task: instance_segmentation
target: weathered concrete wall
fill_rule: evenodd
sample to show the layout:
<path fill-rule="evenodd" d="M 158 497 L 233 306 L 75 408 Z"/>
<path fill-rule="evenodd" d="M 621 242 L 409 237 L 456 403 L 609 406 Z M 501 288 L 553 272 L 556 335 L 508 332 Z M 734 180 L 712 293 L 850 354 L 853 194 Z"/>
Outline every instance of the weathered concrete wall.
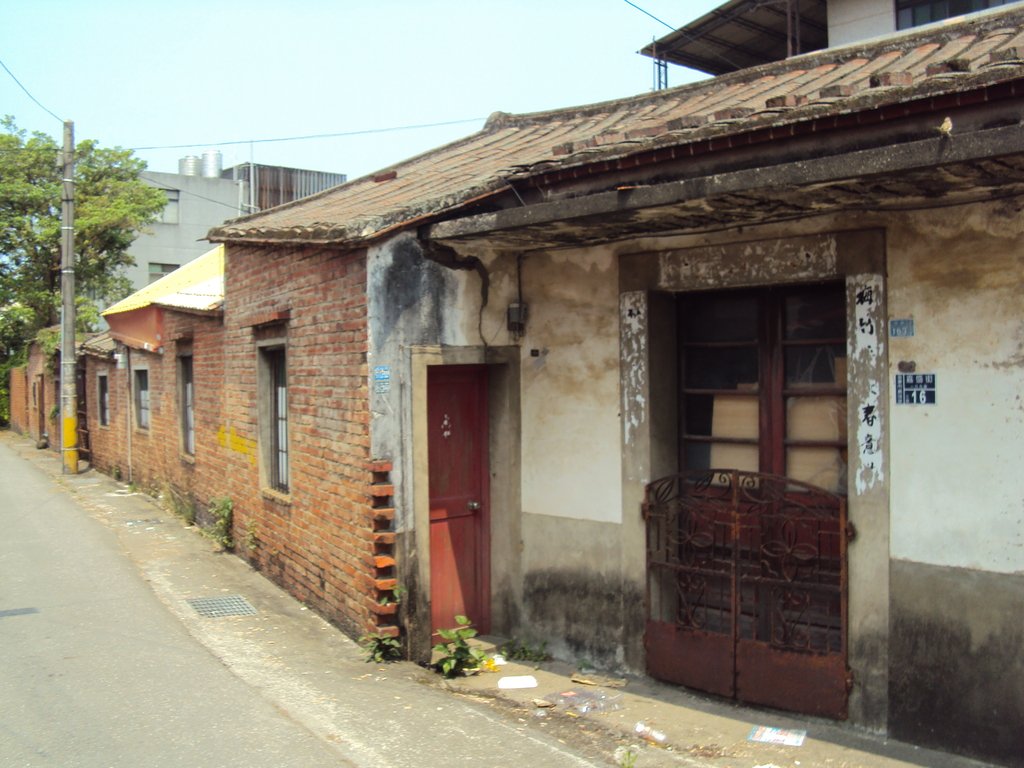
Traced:
<path fill-rule="evenodd" d="M 615 663 L 622 656 L 623 603 L 638 604 L 637 590 L 625 601 L 615 524 L 622 518 L 617 485 L 609 492 L 607 481 L 619 475 L 617 269 L 613 253 L 501 255 L 486 253 L 442 254 L 436 262 L 412 236 L 403 235 L 368 253 L 370 371 L 381 370 L 382 378 L 371 395 L 373 456 L 394 458 L 396 525 L 400 542 L 400 581 L 409 594 L 405 616 L 415 657 L 429 641 L 429 539 L 427 454 L 425 434 L 426 370 L 431 365 L 478 363 L 490 365 L 491 565 L 493 631 L 546 643 L 554 650 Z M 516 346 L 506 324 L 506 307 L 518 297 L 519 285 L 530 311 L 525 334 Z M 566 536 L 551 537 L 551 523 L 560 519 L 579 531 L 571 555 L 565 552 Z M 605 583 L 601 598 L 592 597 L 590 587 Z M 594 625 L 605 625 L 607 637 L 594 632 Z M 482 283 L 486 283 L 487 304 L 483 305 Z"/>
<path fill-rule="evenodd" d="M 914 320 L 914 336 L 891 338 L 891 375 L 904 371 L 936 375 L 935 405 L 893 404 L 890 441 L 892 482 L 892 554 L 891 731 L 898 737 L 1022 766 L 1024 709 L 1024 635 L 1021 620 L 1024 612 L 1024 477 L 1019 469 L 1024 444 L 1024 226 L 1016 204 L 994 204 L 906 216 L 890 233 L 890 318 Z"/>
<path fill-rule="evenodd" d="M 586 252 L 533 254 L 524 260 L 524 295 L 530 306 L 530 317 L 523 343 L 523 508 L 526 513 L 610 523 L 621 522 L 622 511 L 617 479 L 620 473 L 618 394 L 619 379 L 617 261 L 610 250 L 598 249 Z"/>
<path fill-rule="evenodd" d="M 891 0 L 828 0 L 828 46 L 833 47 L 849 44 L 892 33 L 896 28 L 895 5 Z"/>
<path fill-rule="evenodd" d="M 966 691 L 953 716 L 986 734 L 982 692 L 994 662 L 972 651 L 961 655 L 968 668 L 947 679 L 932 673 L 939 657 L 919 652 L 919 645 L 944 630 L 957 637 L 980 626 L 975 619 L 952 620 L 943 606 L 948 589 L 927 589 L 928 573 L 956 583 L 984 616 L 1016 607 L 1022 561 L 1021 477 L 1013 460 L 1024 454 L 1021 399 L 1024 340 L 1020 216 L 1014 207 L 995 203 L 934 212 L 860 213 L 714 235 L 631 241 L 591 250 L 479 255 L 488 275 L 488 305 L 481 310 L 479 272 L 419 263 L 407 254 L 381 252 L 380 268 L 404 258 L 428 289 L 420 301 L 379 308 L 386 327 L 402 329 L 372 351 L 397 366 L 401 395 L 374 399 L 374 451 L 402 453 L 410 511 L 426 481 L 412 477 L 427 458 L 415 440 L 403 442 L 404 430 L 415 429 L 414 364 L 405 361 L 421 355 L 420 371 L 432 363 L 485 362 L 496 344 L 513 353 L 520 368 L 517 403 L 509 403 L 504 424 L 517 431 L 520 503 L 506 501 L 513 519 L 494 557 L 507 585 L 521 584 L 521 593 L 506 597 L 504 629 L 565 656 L 641 671 L 645 542 L 638 507 L 644 483 L 674 469 L 673 369 L 664 363 L 674 346 L 671 294 L 679 291 L 844 279 L 847 287 L 848 323 L 849 515 L 857 534 L 849 546 L 848 660 L 854 674 L 849 718 L 864 727 L 938 739 L 937 746 L 956 746 L 959 737 L 943 743 L 940 712 L 921 717 L 914 701 Z M 902 364 L 939 377 L 939 402 L 933 406 L 896 405 L 893 382 Z M 999 691 L 1021 690 L 1018 640 L 1009 626 L 996 621 L 1003 640 L 982 643 L 1011 681 Z M 517 348 L 504 328 L 504 312 L 520 279 L 531 316 Z M 888 320 L 915 319 L 915 337 L 889 339 Z M 423 575 L 422 542 L 408 550 L 416 574 Z M 1017 717 L 1008 694 L 999 693 L 1001 711 Z M 407 511 L 407 530 L 423 525 Z"/>
<path fill-rule="evenodd" d="M 411 490 L 405 480 L 408 457 L 403 437 L 411 427 L 410 377 L 408 352 L 411 347 L 433 345 L 466 345 L 466 340 L 459 332 L 461 328 L 460 298 L 468 291 L 459 289 L 466 280 L 465 273 L 453 272 L 426 258 L 422 248 L 412 235 L 403 235 L 368 251 L 367 258 L 368 369 L 375 382 L 369 394 L 371 417 L 371 452 L 374 457 L 389 458 L 396 463 L 391 475 L 395 486 L 396 530 L 401 532 L 411 528 L 412 524 L 406 517 L 411 511 L 411 501 L 405 497 Z M 464 314 L 476 315 L 472 310 Z"/>
<path fill-rule="evenodd" d="M 584 251 L 531 253 L 522 260 L 523 295 L 531 313 L 522 345 L 522 529 L 524 626 L 521 631 L 535 642 L 544 641 L 560 656 L 615 667 L 628 666 L 626 634 L 636 630 L 627 613 L 642 602 L 642 582 L 630 582 L 623 574 L 620 431 L 618 259 L 611 248 Z"/>
<path fill-rule="evenodd" d="M 491 533 L 491 622 L 494 632 L 510 634 L 519 627 L 522 603 L 521 548 L 520 416 L 519 349 L 510 345 L 504 319 L 515 262 L 487 256 L 428 253 L 414 237 L 406 233 L 368 251 L 368 317 L 372 456 L 392 461 L 399 581 L 405 596 L 402 611 L 412 658 L 429 658 L 431 626 L 430 589 L 429 460 L 426 435 L 427 369 L 436 365 L 469 364 L 488 366 L 490 497 L 487 501 Z"/>
<path fill-rule="evenodd" d="M 404 594 L 402 612 L 411 657 L 424 662 L 429 656 L 431 624 L 429 597 L 429 516 L 417 522 L 415 500 L 417 491 L 424 497 L 428 489 L 416 487 L 415 467 L 426 468 L 426 446 L 417 447 L 413 427 L 418 410 L 425 409 L 425 382 L 421 406 L 413 390 L 411 348 L 453 342 L 453 328 L 457 328 L 456 275 L 426 258 L 422 248 L 412 235 L 402 235 L 367 251 L 367 361 L 371 382 L 368 397 L 370 412 L 370 456 L 392 462 L 394 519 L 392 525 L 396 535 L 398 581 Z"/>
<path fill-rule="evenodd" d="M 1006 765 L 1024 766 L 1024 622 L 1024 574 L 1003 575 L 968 569 L 895 561 L 892 568 L 891 708 L 891 735 L 902 740 L 984 758 Z"/>
<path fill-rule="evenodd" d="M 894 405 L 892 431 L 893 506 L 900 511 L 893 521 L 893 557 L 902 560 L 1004 573 L 1024 572 L 1024 477 L 1019 469 L 1024 450 L 1024 261 L 1024 223 L 1014 205 L 962 208 L 955 216 L 945 212 L 910 217 L 890 235 L 891 317 L 914 320 L 914 337 L 891 339 L 893 375 L 904 369 L 937 376 L 937 402 L 933 405 Z"/>
<path fill-rule="evenodd" d="M 575 661 L 582 660 L 608 668 L 628 667 L 625 655 L 629 640 L 625 635 L 636 632 L 636 624 L 628 620 L 634 608 L 643 604 L 643 583 L 636 584 L 624 579 L 621 570 L 621 525 L 535 514 L 524 517 L 524 623 L 519 636 L 534 645 L 546 642 L 549 650 L 560 658 Z"/>

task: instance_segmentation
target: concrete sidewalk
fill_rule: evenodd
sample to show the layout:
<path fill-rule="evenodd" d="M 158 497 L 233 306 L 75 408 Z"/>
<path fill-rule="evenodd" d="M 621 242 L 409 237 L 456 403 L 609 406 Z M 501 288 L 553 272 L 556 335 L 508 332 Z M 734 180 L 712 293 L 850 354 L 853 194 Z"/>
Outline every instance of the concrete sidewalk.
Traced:
<path fill-rule="evenodd" d="M 16 433 L 1 432 L 3 443 L 71 493 L 85 510 L 111 528 L 159 598 L 198 640 L 240 677 L 358 765 L 442 765 L 444 757 L 477 765 L 616 765 L 615 748 L 637 745 L 637 767 L 706 766 L 741 768 L 808 766 L 895 768 L 899 766 L 974 767 L 985 764 L 870 736 L 832 723 L 729 705 L 643 678 L 612 678 L 586 670 L 585 682 L 573 681 L 575 669 L 555 661 L 536 665 L 511 662 L 497 670 L 450 682 L 412 663 L 367 665 L 363 649 L 235 557 L 218 551 L 217 546 L 148 497 L 95 471 L 63 476 L 58 454 L 40 450 Z M 615 710 L 571 716 L 561 710 L 535 706 L 534 700 L 569 692 L 592 694 L 600 691 L 615 699 Z M 212 618 L 201 616 L 189 599 L 237 597 L 250 604 L 255 613 Z M 807 733 L 801 746 L 780 746 L 747 739 L 757 725 Z M 638 721 L 666 734 L 664 746 L 650 746 L 633 732 Z M 511 758 L 497 759 L 489 731 L 512 735 Z M 501 678 L 527 676 L 537 679 L 536 688 L 500 689 Z M 395 740 L 412 739 L 408 750 L 415 755 L 417 737 L 425 743 L 418 758 L 396 758 Z M 573 756 L 557 750 L 566 744 Z"/>

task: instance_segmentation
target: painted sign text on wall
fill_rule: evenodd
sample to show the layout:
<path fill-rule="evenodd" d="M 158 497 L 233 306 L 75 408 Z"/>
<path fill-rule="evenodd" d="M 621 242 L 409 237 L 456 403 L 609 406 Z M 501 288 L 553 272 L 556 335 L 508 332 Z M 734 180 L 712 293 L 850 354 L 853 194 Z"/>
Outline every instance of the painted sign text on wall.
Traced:
<path fill-rule="evenodd" d="M 858 404 L 856 431 L 859 460 L 855 479 L 857 492 L 862 494 L 882 480 L 884 473 L 882 446 L 881 381 L 871 374 L 877 369 L 883 346 L 881 334 L 884 330 L 884 320 L 882 316 L 882 282 L 880 276 L 866 275 L 858 278 L 851 288 L 854 302 L 853 324 L 853 352 L 854 364 L 869 375 Z"/>

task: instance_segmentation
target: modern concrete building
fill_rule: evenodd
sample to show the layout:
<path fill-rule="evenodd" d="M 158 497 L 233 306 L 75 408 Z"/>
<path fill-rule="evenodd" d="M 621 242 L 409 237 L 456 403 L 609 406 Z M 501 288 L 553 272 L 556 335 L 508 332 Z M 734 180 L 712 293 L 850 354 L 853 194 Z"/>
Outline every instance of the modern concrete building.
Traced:
<path fill-rule="evenodd" d="M 657 60 L 658 88 L 668 86 L 667 64 L 673 63 L 713 75 L 719 75 L 799 55 L 875 39 L 933 24 L 948 24 L 965 15 L 984 13 L 1020 0 L 780 0 L 774 3 L 755 0 L 729 0 L 700 17 L 646 46 L 641 52 Z"/>
<path fill-rule="evenodd" d="M 129 251 L 137 263 L 126 272 L 135 289 L 142 288 L 210 250 L 204 237 L 211 228 L 239 216 L 293 201 L 344 183 L 345 174 L 252 164 L 245 164 L 222 170 L 220 151 L 206 151 L 202 157 L 191 156 L 180 159 L 178 173 L 147 171 L 142 176 L 146 182 L 165 190 L 169 200 L 160 220 L 151 226 L 151 230 L 137 239 Z"/>

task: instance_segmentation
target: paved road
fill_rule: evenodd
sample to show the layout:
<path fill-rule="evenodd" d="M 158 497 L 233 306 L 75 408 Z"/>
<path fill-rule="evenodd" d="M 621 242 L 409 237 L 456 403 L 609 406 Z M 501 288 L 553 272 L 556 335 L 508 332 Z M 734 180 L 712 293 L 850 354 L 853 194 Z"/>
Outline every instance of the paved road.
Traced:
<path fill-rule="evenodd" d="M 88 517 L 64 489 L 17 458 L 4 446 L 0 451 L 0 763 L 5 766 L 345 766 L 336 751 L 251 689 L 194 639 L 163 606 L 122 553 L 112 532 Z"/>
<path fill-rule="evenodd" d="M 146 500 L 94 473 L 61 478 L 57 459 L 34 450 L 18 436 L 0 432 L 0 765 L 7 767 L 214 766 L 429 768 L 433 766 L 586 766 L 611 764 L 607 744 L 563 743 L 570 735 L 549 732 L 545 726 L 437 688 L 436 677 L 408 664 L 368 666 L 360 648 L 232 556 L 214 553 L 212 545 Z M 214 619 L 199 617 L 187 601 L 188 597 L 242 594 L 257 610 L 256 615 Z"/>

